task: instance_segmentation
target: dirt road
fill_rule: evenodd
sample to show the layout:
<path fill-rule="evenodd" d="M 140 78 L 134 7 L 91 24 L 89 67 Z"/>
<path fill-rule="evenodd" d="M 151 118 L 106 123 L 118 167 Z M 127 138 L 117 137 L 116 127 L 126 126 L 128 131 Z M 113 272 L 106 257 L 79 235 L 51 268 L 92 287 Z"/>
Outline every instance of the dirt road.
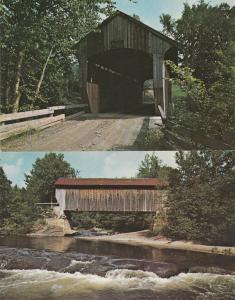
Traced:
<path fill-rule="evenodd" d="M 90 114 L 86 114 L 81 117 L 66 121 L 62 123 L 38 132 L 28 133 L 20 137 L 17 137 L 4 142 L 1 147 L 1 151 L 74 151 L 78 150 L 82 151 L 97 150 L 136 150 L 135 145 L 142 132 L 148 130 L 150 124 L 155 123 L 162 123 L 159 117 L 151 117 L 115 114 L 100 114 L 96 116 Z"/>

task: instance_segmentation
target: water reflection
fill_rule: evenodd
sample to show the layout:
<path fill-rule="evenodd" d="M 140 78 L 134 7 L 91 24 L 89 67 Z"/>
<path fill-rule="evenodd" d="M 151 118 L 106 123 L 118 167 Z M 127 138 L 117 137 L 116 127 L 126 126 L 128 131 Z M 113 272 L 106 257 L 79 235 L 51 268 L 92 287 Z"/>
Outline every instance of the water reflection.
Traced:
<path fill-rule="evenodd" d="M 76 238 L 66 237 L 24 237 L 2 236 L 0 239 L 0 246 L 5 246 L 15 248 L 27 248 L 32 249 L 65 252 L 73 251 L 81 253 L 106 256 L 112 256 L 124 258 L 128 258 L 141 259 L 174 263 L 188 268 L 196 266 L 201 266 L 208 267 L 215 266 L 230 270 L 235 271 L 235 257 L 220 255 L 178 250 L 162 249 L 157 249 L 150 247 L 142 246 L 144 247 L 118 244 L 108 242 L 94 241 L 83 241 Z"/>

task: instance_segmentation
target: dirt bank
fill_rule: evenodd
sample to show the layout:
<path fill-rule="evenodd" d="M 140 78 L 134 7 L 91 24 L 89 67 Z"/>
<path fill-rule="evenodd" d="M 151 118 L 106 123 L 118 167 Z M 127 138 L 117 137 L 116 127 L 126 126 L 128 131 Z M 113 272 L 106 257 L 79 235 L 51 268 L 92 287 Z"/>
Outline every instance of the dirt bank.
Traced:
<path fill-rule="evenodd" d="M 174 249 L 192 251 L 207 253 L 211 253 L 227 255 L 235 256 L 235 247 L 212 246 L 197 244 L 192 242 L 182 241 L 172 241 L 168 239 L 164 238 L 156 237 L 148 237 L 148 231 L 143 231 L 139 232 L 119 234 L 108 236 L 88 237 L 84 237 L 80 239 L 86 240 L 101 241 L 138 246 L 148 246 L 156 248 L 170 249 Z"/>
<path fill-rule="evenodd" d="M 69 223 L 67 219 L 50 218 L 46 218 L 45 217 L 43 225 L 42 223 L 37 223 L 33 226 L 32 231 L 30 234 L 26 234 L 29 236 L 38 237 L 42 236 L 46 236 L 61 237 L 66 235 L 73 234 L 75 231 L 72 230 Z"/>

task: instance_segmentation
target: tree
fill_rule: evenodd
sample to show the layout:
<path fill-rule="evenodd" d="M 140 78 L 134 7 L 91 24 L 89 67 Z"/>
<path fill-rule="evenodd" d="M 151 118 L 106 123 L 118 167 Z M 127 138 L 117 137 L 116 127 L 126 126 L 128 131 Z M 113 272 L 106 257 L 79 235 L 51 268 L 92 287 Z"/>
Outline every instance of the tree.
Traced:
<path fill-rule="evenodd" d="M 5 233 L 14 234 L 22 234 L 30 232 L 32 227 L 36 220 L 40 218 L 40 211 L 39 207 L 32 202 L 25 189 L 16 186 L 12 188 L 12 196 L 9 201 L 8 210 L 9 212 L 8 217 L 4 218 L 3 229 Z"/>
<path fill-rule="evenodd" d="M 179 168 L 172 171 L 170 177 L 170 191 L 167 206 L 167 224 L 163 232 L 172 238 L 179 239 L 194 240 L 216 244 L 226 244 L 233 245 L 235 241 L 234 233 L 235 229 L 235 203 L 234 199 L 235 191 L 235 153 L 232 151 L 194 151 L 187 153 L 177 152 L 176 159 Z"/>
<path fill-rule="evenodd" d="M 35 220 L 39 217 L 38 208 L 34 204 L 27 196 L 27 193 L 25 189 L 21 189 L 16 186 L 14 187 L 11 186 L 11 182 L 7 178 L 2 167 L 0 167 L 0 207 L 1 205 L 0 214 L 0 224 L 2 233 L 8 233 L 12 234 L 23 233 L 29 232 L 31 227 Z"/>
<path fill-rule="evenodd" d="M 218 53 L 218 57 L 219 59 L 214 67 L 214 71 L 218 80 L 209 86 L 205 85 L 204 82 L 199 79 L 195 78 L 191 69 L 187 67 L 183 68 L 177 66 L 170 62 L 167 62 L 171 69 L 174 83 L 184 91 L 184 96 L 175 98 L 174 106 L 172 108 L 170 117 L 168 120 L 168 126 L 176 131 L 183 130 L 189 137 L 193 145 L 197 147 L 203 142 L 202 137 L 212 138 L 210 139 L 218 140 L 221 145 L 224 143 L 230 144 L 234 141 L 231 138 L 235 129 L 234 115 L 235 111 L 235 43 L 232 42 L 228 44 L 226 49 Z"/>
<path fill-rule="evenodd" d="M 77 62 L 74 55 L 75 45 L 83 36 L 96 27 L 102 16 L 110 14 L 114 8 L 115 1 L 111 0 L 47 0 L 43 1 L 35 0 L 18 1 L 6 0 L 2 0 L 0 8 L 1 10 L 1 27 L 0 46 L 2 59 L 1 70 L 1 81 L 2 79 L 1 91 L 2 109 L 5 111 L 16 111 L 30 107 L 31 108 L 44 107 L 50 105 L 62 103 L 65 99 L 65 86 L 68 82 L 67 78 L 70 76 L 73 64 Z"/>
<path fill-rule="evenodd" d="M 26 185 L 27 193 L 31 196 L 31 201 L 36 202 L 45 202 L 50 203 L 54 198 L 54 184 L 57 179 L 61 177 L 74 177 L 74 178 L 78 175 L 78 171 L 71 167 L 69 163 L 64 160 L 64 155 L 62 154 L 50 153 L 45 155 L 42 159 L 38 158 L 33 165 L 32 169 L 30 173 L 26 175 Z"/>
<path fill-rule="evenodd" d="M 139 15 L 135 14 L 133 14 L 132 17 L 138 21 L 141 21 Z"/>
<path fill-rule="evenodd" d="M 218 55 L 218 51 L 223 51 L 227 46 L 229 42 L 233 39 L 232 20 L 234 12 L 229 5 L 224 3 L 217 6 L 213 6 L 202 0 L 191 6 L 187 3 L 184 4 L 184 9 L 181 18 L 175 20 L 169 15 L 161 15 L 160 20 L 163 25 L 163 32 L 174 38 L 178 43 L 179 50 L 180 54 L 181 62 L 184 67 L 189 67 L 194 70 L 194 76 L 202 80 L 206 85 L 211 84 L 217 80 L 217 74 L 214 72 L 219 58 Z"/>
<path fill-rule="evenodd" d="M 175 27 L 176 25 L 174 19 L 168 14 L 162 14 L 160 17 L 160 22 L 163 26 L 163 33 L 168 36 L 174 38 L 175 33 L 174 29 L 175 31 Z"/>
<path fill-rule="evenodd" d="M 167 180 L 168 178 L 169 173 L 171 169 L 172 168 L 163 165 L 161 161 L 154 153 L 151 154 L 147 154 L 144 159 L 141 163 L 138 169 L 138 173 L 137 177 L 142 178 L 158 178 L 163 180 Z"/>
<path fill-rule="evenodd" d="M 5 218 L 9 216 L 9 210 L 8 208 L 9 202 L 12 196 L 11 189 L 11 182 L 12 181 L 8 180 L 2 167 L 0 165 L 0 208 L 1 206 L 0 213 L 0 226 L 4 219 Z"/>

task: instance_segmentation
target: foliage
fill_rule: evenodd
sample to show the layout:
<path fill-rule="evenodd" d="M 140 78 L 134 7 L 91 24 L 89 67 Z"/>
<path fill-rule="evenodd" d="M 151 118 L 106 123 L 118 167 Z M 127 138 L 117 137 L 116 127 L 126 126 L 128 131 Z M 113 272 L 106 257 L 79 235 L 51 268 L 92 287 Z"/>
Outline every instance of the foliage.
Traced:
<path fill-rule="evenodd" d="M 91 213 L 87 212 L 79 213 L 73 213 L 73 212 L 68 215 L 72 226 L 78 229 L 91 229 L 95 227 L 100 228 L 107 230 L 111 230 L 114 232 L 128 232 L 141 230 L 148 229 L 151 224 L 152 224 L 154 215 L 153 213 Z"/>
<path fill-rule="evenodd" d="M 31 201 L 40 203 L 45 202 L 50 203 L 54 198 L 54 183 L 58 178 L 63 177 L 76 177 L 79 172 L 72 168 L 68 162 L 64 160 L 64 154 L 48 153 L 42 159 L 38 158 L 35 162 L 31 171 L 30 174 L 26 174 L 26 185 L 27 191 L 31 198 Z"/>
<path fill-rule="evenodd" d="M 12 197 L 9 202 L 8 207 L 8 216 L 4 216 L 2 228 L 4 233 L 17 234 L 29 233 L 34 223 L 39 217 L 40 212 L 38 208 L 27 196 L 25 189 L 19 189 L 17 186 L 12 189 Z"/>
<path fill-rule="evenodd" d="M 42 108 L 52 105 L 62 103 L 79 96 L 72 93 L 78 79 L 77 73 L 74 74 L 73 66 L 77 64 L 77 60 L 75 56 L 76 50 L 76 43 L 86 34 L 95 28 L 103 16 L 111 13 L 114 8 L 115 1 L 111 0 L 47 0 L 43 1 L 35 0 L 18 1 L 6 0 L 2 0 L 0 8 L 1 12 L 1 27 L 0 46 L 2 59 L 1 70 L 1 77 L 2 81 L 1 88 L 2 111 L 18 110 L 22 107 L 31 105 L 32 108 L 38 107 Z"/>
<path fill-rule="evenodd" d="M 78 172 L 70 166 L 70 164 L 64 160 L 64 156 L 62 154 L 48 153 L 42 159 L 38 158 L 33 165 L 33 167 L 30 173 L 26 175 L 26 188 L 21 189 L 16 186 L 12 187 L 10 182 L 7 178 L 1 166 L 0 169 L 0 190 L 1 194 L 0 203 L 1 207 L 0 214 L 0 224 L 2 233 L 18 234 L 19 233 L 29 233 L 33 224 L 38 220 L 46 216 L 45 212 L 36 205 L 39 202 L 49 202 L 54 200 L 54 182 L 60 177 L 73 177 L 77 176 Z"/>
<path fill-rule="evenodd" d="M 1 233 L 9 232 L 12 234 L 20 233 L 24 233 L 29 231 L 33 223 L 37 217 L 38 211 L 33 202 L 28 199 L 26 193 L 25 189 L 20 189 L 16 186 L 12 188 L 11 183 L 7 178 L 1 166 L 0 168 L 0 191 L 1 195 L 0 202 L 1 207 L 0 214 L 0 221 Z"/>
<path fill-rule="evenodd" d="M 202 137 L 208 137 L 216 139 L 222 139 L 225 143 L 235 129 L 234 116 L 235 112 L 235 44 L 231 43 L 225 51 L 220 53 L 220 63 L 216 66 L 218 80 L 210 86 L 206 86 L 201 80 L 195 78 L 191 69 L 187 67 L 183 68 L 177 66 L 170 62 L 168 62 L 174 77 L 174 82 L 184 91 L 185 95 L 181 96 L 175 97 L 174 105 L 171 112 L 171 115 L 168 121 L 168 126 L 174 128 L 174 130 L 184 130 L 196 147 L 199 143 L 203 143 Z"/>
<path fill-rule="evenodd" d="M 177 152 L 176 159 L 179 169 L 172 170 L 170 177 L 170 191 L 167 208 L 167 224 L 163 232 L 174 239 L 195 240 L 212 244 L 225 244 L 234 245 L 235 241 L 235 203 L 234 199 L 235 191 L 235 153 L 232 151 L 204 151 L 198 152 L 194 151 L 187 153 Z"/>
<path fill-rule="evenodd" d="M 164 180 L 168 180 L 169 173 L 171 169 L 171 168 L 166 166 L 162 164 L 161 160 L 157 157 L 155 153 L 151 153 L 153 154 L 146 154 L 146 155 L 144 159 L 140 164 L 138 169 L 138 173 L 137 177 L 142 178 L 158 178 Z"/>
<path fill-rule="evenodd" d="M 181 61 L 183 67 L 189 67 L 194 70 L 194 76 L 200 79 L 207 85 L 217 81 L 216 66 L 219 59 L 218 51 L 225 51 L 228 44 L 233 38 L 233 31 L 231 30 L 233 19 L 233 11 L 228 4 L 224 3 L 214 6 L 202 0 L 191 6 L 187 3 L 184 4 L 184 9 L 181 18 L 175 20 L 169 15 L 162 15 L 160 20 L 163 25 L 163 29 L 164 33 L 174 38 L 178 43 Z"/>
<path fill-rule="evenodd" d="M 163 25 L 163 30 L 165 34 L 172 37 L 178 42 L 179 52 L 179 68 L 172 63 L 168 62 L 170 68 L 173 85 L 178 87 L 177 92 L 174 96 L 174 102 L 171 106 L 166 125 L 166 131 L 171 133 L 180 139 L 186 144 L 188 148 L 217 148 L 224 149 L 234 147 L 233 136 L 235 128 L 235 69 L 234 16 L 235 10 L 225 3 L 214 6 L 202 0 L 196 4 L 190 5 L 185 3 L 182 15 L 178 20 L 174 20 L 170 15 L 162 15 L 160 20 Z"/>
<path fill-rule="evenodd" d="M 8 216 L 9 210 L 8 208 L 9 200 L 12 197 L 11 192 L 11 181 L 8 180 L 6 176 L 2 167 L 0 167 L 0 205 L 1 209 L 0 210 L 0 226 L 4 218 Z"/>

